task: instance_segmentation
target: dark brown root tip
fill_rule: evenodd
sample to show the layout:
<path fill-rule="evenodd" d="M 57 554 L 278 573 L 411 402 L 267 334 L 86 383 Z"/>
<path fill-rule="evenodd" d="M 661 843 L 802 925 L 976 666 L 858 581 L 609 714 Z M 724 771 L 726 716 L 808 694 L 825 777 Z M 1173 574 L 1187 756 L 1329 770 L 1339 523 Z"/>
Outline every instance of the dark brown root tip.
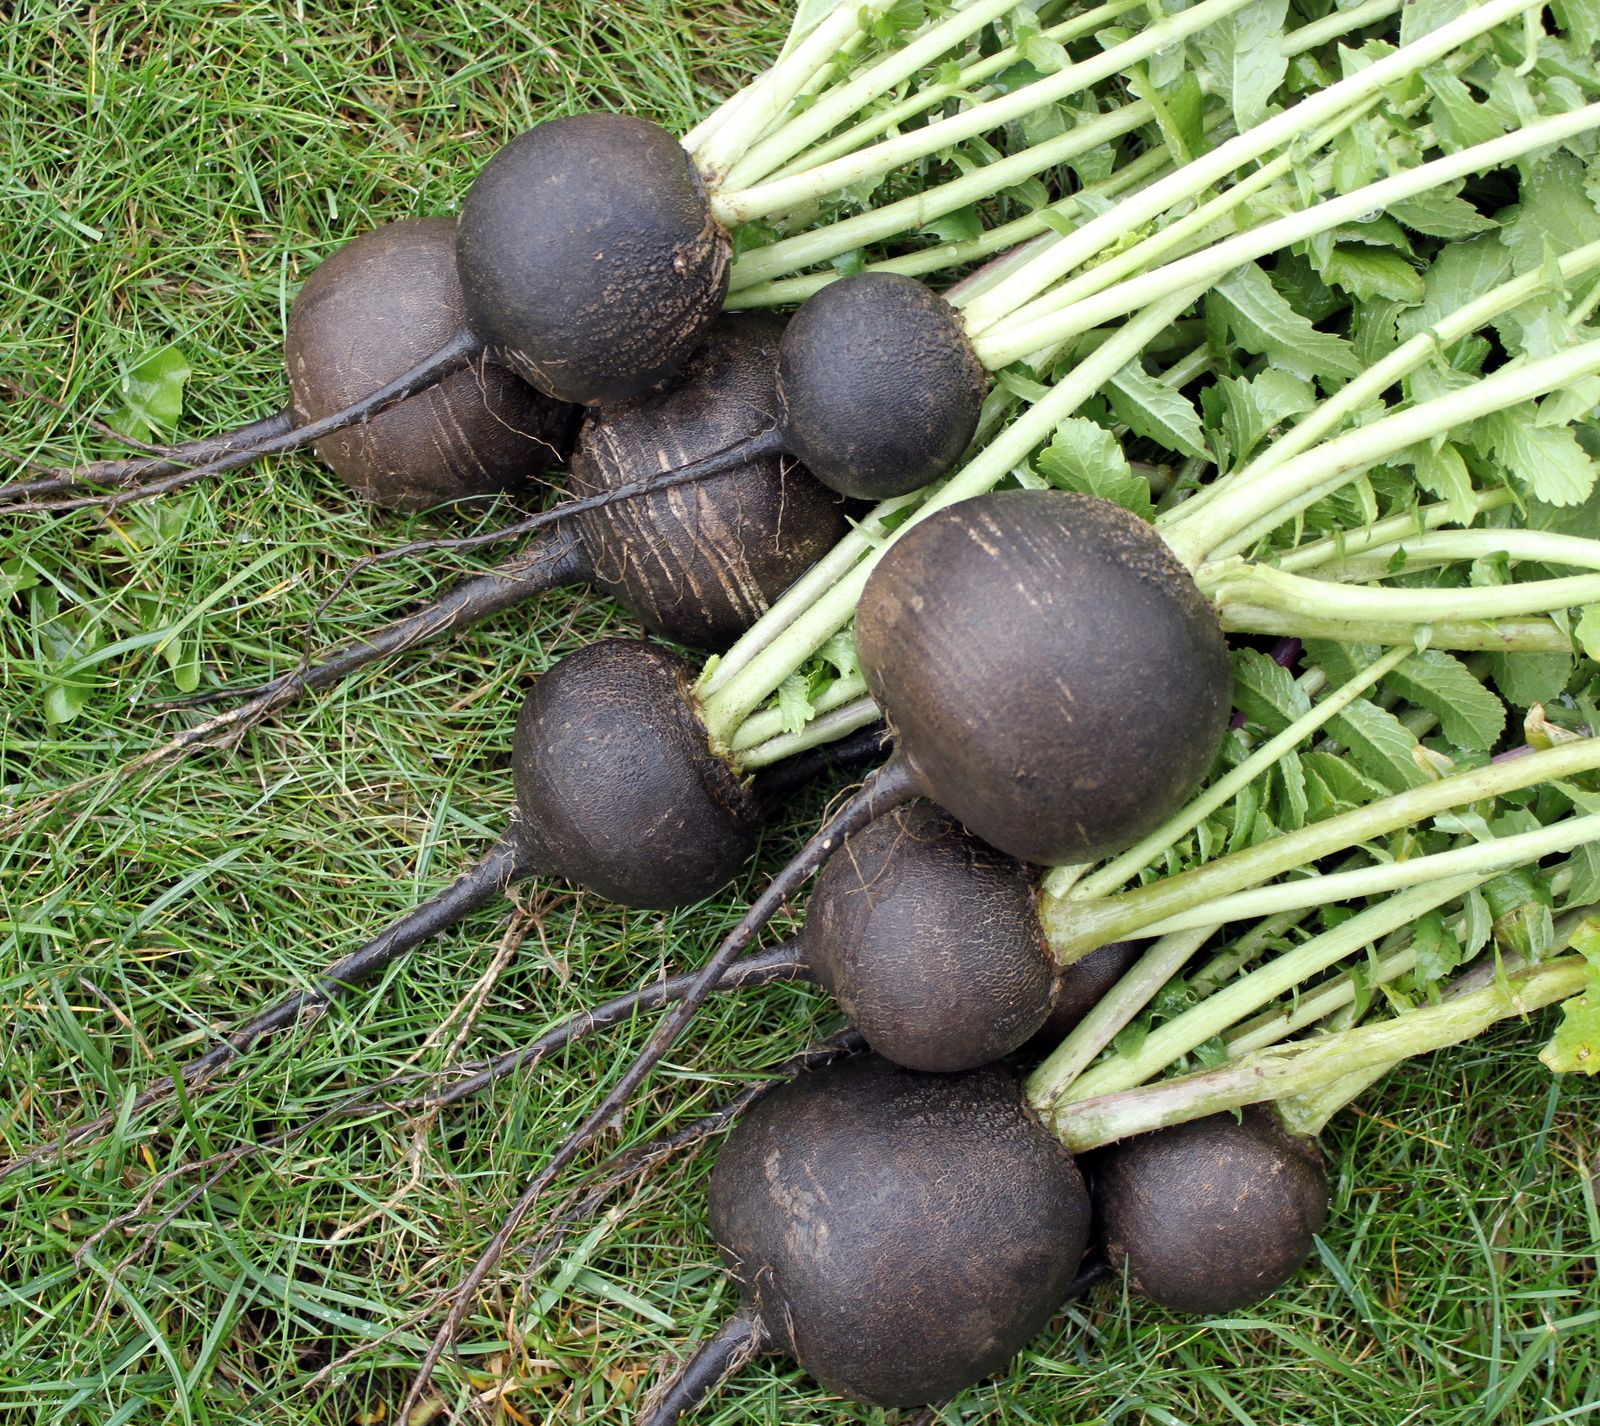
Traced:
<path fill-rule="evenodd" d="M 231 1030 L 211 1049 L 185 1062 L 176 1075 L 153 1081 L 129 1103 L 64 1131 L 54 1142 L 0 1165 L 0 1179 L 102 1134 L 121 1121 L 172 1097 L 180 1081 L 189 1091 L 198 1088 L 264 1038 L 297 1024 L 305 1015 L 323 1009 L 353 989 L 374 979 L 401 957 L 497 897 L 513 882 L 536 871 L 522 840 L 513 834 L 503 838 L 461 877 L 356 950 L 329 966 L 319 975 L 314 988 L 286 998 Z"/>
<path fill-rule="evenodd" d="M 673 1426 L 685 1413 L 694 1409 L 714 1390 L 762 1351 L 768 1342 L 766 1331 L 758 1317 L 748 1312 L 740 1312 L 731 1318 L 712 1336 L 643 1402 L 635 1419 L 637 1426 Z"/>
<path fill-rule="evenodd" d="M 232 453 L 253 448 L 263 441 L 279 437 L 294 428 L 293 412 L 286 409 L 216 436 L 200 438 L 166 447 L 149 456 L 98 461 L 67 469 L 52 469 L 39 478 L 0 485 L 0 503 L 9 504 L 80 490 L 102 488 L 108 493 L 136 486 L 141 481 L 170 475 Z"/>

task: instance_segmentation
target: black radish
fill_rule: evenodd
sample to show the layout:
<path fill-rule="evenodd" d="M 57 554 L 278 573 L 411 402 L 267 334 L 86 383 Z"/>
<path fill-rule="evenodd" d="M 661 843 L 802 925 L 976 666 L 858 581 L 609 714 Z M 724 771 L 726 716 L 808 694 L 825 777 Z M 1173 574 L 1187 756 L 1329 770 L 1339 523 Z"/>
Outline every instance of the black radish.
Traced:
<path fill-rule="evenodd" d="M 31 499 L 87 485 L 128 486 L 165 477 L 182 480 L 188 469 L 226 458 L 248 456 L 267 441 L 294 442 L 297 434 L 406 372 L 460 326 L 466 308 L 454 261 L 456 224 L 446 217 L 400 220 L 370 231 L 342 246 L 314 269 L 291 304 L 286 324 L 285 359 L 291 399 L 285 410 L 238 430 L 168 448 L 159 455 L 101 462 L 0 487 L 0 500 Z M 387 509 L 410 511 L 517 490 L 567 457 L 577 424 L 577 409 L 541 394 L 497 363 L 481 359 L 358 424 L 330 433 L 314 443 L 317 456 L 363 498 Z"/>
<path fill-rule="evenodd" d="M 814 1071 L 776 1090 L 751 1109 L 723 1143 L 711 1184 L 710 1221 L 720 1252 L 740 1287 L 748 1335 L 790 1355 L 829 1389 L 870 1404 L 908 1406 L 938 1401 L 1003 1367 L 1064 1303 L 1089 1241 L 1089 1200 L 1073 1157 L 1024 1110 L 1016 1080 L 996 1066 L 953 1075 L 918 1074 L 867 1054 Z"/>
<path fill-rule="evenodd" d="M 480 171 L 462 206 L 456 252 L 471 332 L 524 379 L 553 396 L 586 405 L 606 404 L 637 395 L 676 372 L 723 306 L 731 251 L 730 238 L 713 217 L 704 184 L 689 155 L 675 138 L 655 124 L 625 115 L 596 113 L 549 120 L 524 132 L 503 146 Z"/>
<path fill-rule="evenodd" d="M 328 688 L 371 663 L 472 624 L 521 601 L 563 585 L 595 584 L 624 603 L 651 632 L 679 643 L 716 650 L 730 642 L 844 533 L 845 523 L 836 501 L 797 464 L 774 455 L 753 458 L 714 477 L 583 511 L 540 536 L 518 554 L 452 588 L 445 595 L 363 637 L 339 646 L 319 662 L 250 688 L 208 690 L 186 703 L 249 698 L 280 708 L 300 692 Z M 675 385 L 588 417 L 573 455 L 569 482 L 576 497 L 591 498 L 640 487 L 688 457 L 719 447 L 772 420 L 780 321 L 756 315 L 719 319 Z"/>
<path fill-rule="evenodd" d="M 778 355 L 778 415 L 765 430 L 706 458 L 698 469 L 711 474 L 758 452 L 784 452 L 799 458 L 824 484 L 846 496 L 877 501 L 913 491 L 952 471 L 974 437 L 988 379 L 952 306 L 915 279 L 884 273 L 863 273 L 839 279 L 807 299 L 790 321 Z"/>
<path fill-rule="evenodd" d="M 1130 1287 L 1148 1300 L 1175 1311 L 1212 1316 L 1241 1309 L 1266 1297 L 1296 1273 L 1310 1255 L 1328 1214 L 1329 1186 L 1321 1151 L 1315 1140 L 1286 1130 L 1272 1106 L 1250 1105 L 1239 1113 L 1214 1115 L 1135 1136 L 1099 1150 L 1085 1160 L 1100 1235 L 1112 1268 L 1125 1268 Z"/>

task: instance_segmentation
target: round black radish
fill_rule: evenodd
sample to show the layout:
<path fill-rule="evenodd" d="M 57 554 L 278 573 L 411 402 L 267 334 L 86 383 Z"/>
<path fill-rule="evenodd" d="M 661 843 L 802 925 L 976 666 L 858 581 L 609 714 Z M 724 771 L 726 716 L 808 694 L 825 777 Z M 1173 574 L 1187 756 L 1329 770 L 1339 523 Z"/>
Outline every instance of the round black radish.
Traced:
<path fill-rule="evenodd" d="M 547 121 L 515 137 L 490 159 L 467 193 L 460 216 L 456 253 L 470 329 L 517 373 L 549 395 L 589 406 L 634 396 L 670 375 L 685 360 L 720 309 L 727 285 L 731 242 L 712 214 L 701 177 L 679 142 L 655 124 L 618 114 L 588 114 Z"/>
<path fill-rule="evenodd" d="M 298 425 L 330 416 L 411 369 L 462 328 L 466 314 L 454 261 L 456 224 L 438 217 L 398 221 L 362 235 L 331 254 L 308 277 L 290 309 L 284 346 L 292 409 Z M 317 456 L 366 499 L 391 510 L 414 510 L 515 489 L 565 457 L 578 417 L 574 408 L 539 393 L 499 364 L 482 360 L 361 424 L 325 437 L 314 446 Z"/>
<path fill-rule="evenodd" d="M 1051 491 L 994 492 L 944 508 L 911 527 L 885 554 L 864 587 L 855 632 L 862 668 L 920 788 L 986 842 L 1025 861 L 1048 865 L 1092 862 L 1124 848 L 1171 816 L 1196 789 L 1214 758 L 1230 716 L 1231 672 L 1224 636 L 1193 580 L 1152 528 L 1121 507 L 1095 497 Z"/>
<path fill-rule="evenodd" d="M 1099 1151 L 1089 1161 L 1093 1199 L 1108 1258 L 1114 1268 L 1125 1263 L 1130 1285 L 1144 1297 L 1174 1311 L 1211 1315 L 1238 1310 L 1262 1299 L 1290 1278 L 1307 1259 L 1327 1216 L 1329 1188 L 1321 1153 L 1315 1141 L 1287 1132 L 1270 1107 L 1251 1106 L 1238 1118 L 1226 1113 L 1136 1136 Z"/>
<path fill-rule="evenodd" d="M 763 613 L 774 599 L 841 538 L 847 529 L 835 497 L 798 465 L 776 454 L 755 454 L 724 474 L 576 516 L 596 583 L 631 609 L 652 633 L 699 648 L 723 649 Z M 570 488 L 576 496 L 594 495 L 696 463 L 771 430 L 779 419 L 775 377 L 783 322 L 762 315 L 719 318 L 671 384 L 664 389 L 589 413 L 570 466 Z"/>
<path fill-rule="evenodd" d="M 1065 1299 L 1087 1244 L 1090 1204 L 1072 1156 L 1024 1109 L 1016 1080 L 996 1066 L 948 1076 L 917 1073 L 865 1054 L 805 1075 L 767 1095 L 732 1132 L 720 1152 L 710 1189 L 710 1222 L 724 1259 L 772 1341 L 828 1388 L 870 1404 L 908 1406 L 941 1400 L 1000 1369 L 1040 1330 Z"/>
<path fill-rule="evenodd" d="M 823 483 L 848 496 L 876 501 L 917 489 L 953 469 L 974 435 L 988 380 L 954 308 L 912 277 L 865 272 L 834 282 L 809 298 L 790 321 L 779 357 L 779 389 L 784 404 L 786 445 Z"/>
<path fill-rule="evenodd" d="M 540 677 L 522 705 L 513 747 L 519 830 L 540 870 L 574 881 L 627 906 L 654 908 L 680 907 L 710 895 L 732 877 L 753 851 L 759 820 L 759 804 L 742 776 L 710 751 L 707 736 L 688 695 L 698 671 L 688 661 L 663 648 L 639 641 L 607 639 L 568 655 Z"/>
<path fill-rule="evenodd" d="M 1014 1050 L 1036 1031 L 1050 1009 L 1055 971 L 1035 910 L 1035 881 L 1028 868 L 982 843 L 934 805 L 918 801 L 896 809 L 849 837 L 842 852 L 825 866 L 813 890 L 801 939 L 807 964 L 874 1050 L 899 1064 L 924 1071 L 952 1071 L 984 1065 Z"/>

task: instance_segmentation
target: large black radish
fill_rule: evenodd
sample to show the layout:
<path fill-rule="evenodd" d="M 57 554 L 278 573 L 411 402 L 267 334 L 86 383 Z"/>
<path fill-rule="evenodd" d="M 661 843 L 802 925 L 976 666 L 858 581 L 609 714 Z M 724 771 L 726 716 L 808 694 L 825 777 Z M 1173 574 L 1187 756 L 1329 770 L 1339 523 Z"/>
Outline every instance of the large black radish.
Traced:
<path fill-rule="evenodd" d="M 792 461 L 770 454 L 746 460 L 718 475 L 581 511 L 506 560 L 386 626 L 338 647 L 317 663 L 249 688 L 207 690 L 187 703 L 242 697 L 281 707 L 300 692 L 330 687 L 369 664 L 480 620 L 519 602 L 562 585 L 595 584 L 633 611 L 650 632 L 675 642 L 713 650 L 726 646 L 761 615 L 775 598 L 843 535 L 846 525 L 835 498 Z M 764 316 L 730 316 L 718 320 L 675 384 L 586 419 L 572 457 L 569 484 L 579 498 L 599 498 L 648 485 L 654 477 L 766 425 L 775 409 L 776 356 L 783 323 Z"/>
<path fill-rule="evenodd" d="M 1310 1255 L 1328 1214 L 1329 1186 L 1321 1149 L 1314 1139 L 1288 1131 L 1271 1105 L 1252 1105 L 1235 1114 L 1219 1114 L 1134 1136 L 1097 1151 L 1086 1160 L 1099 1233 L 1112 1268 L 1125 1268 L 1130 1287 L 1149 1300 L 1174 1311 L 1212 1315 L 1239 1310 L 1261 1300 L 1292 1277 Z"/>
<path fill-rule="evenodd" d="M 864 1054 L 811 1072 L 776 1090 L 750 1109 L 720 1150 L 709 1193 L 713 1237 L 741 1293 L 741 1310 L 641 1415 L 646 1426 L 667 1426 L 740 1362 L 762 1348 L 785 1351 L 830 1390 L 873 1405 L 908 1406 L 938 1401 L 1002 1368 L 1068 1299 L 1089 1239 L 1089 1199 L 1073 1158 L 1023 1106 L 1018 1084 L 1006 1070 L 991 1066 L 959 1074 L 923 1075 Z"/>
<path fill-rule="evenodd" d="M 342 246 L 314 269 L 291 304 L 286 324 L 285 359 L 291 400 L 284 410 L 238 430 L 168 448 L 159 455 L 99 462 L 0 487 L 0 500 L 32 499 L 88 485 L 121 486 L 173 477 L 222 458 L 250 456 L 269 440 L 294 442 L 307 429 L 410 370 L 461 325 L 466 307 L 454 260 L 456 223 L 446 217 L 400 220 L 370 231 Z M 541 394 L 500 364 L 481 359 L 363 421 L 315 441 L 316 455 L 363 498 L 387 509 L 409 511 L 516 490 L 567 457 L 577 424 L 577 408 Z"/>

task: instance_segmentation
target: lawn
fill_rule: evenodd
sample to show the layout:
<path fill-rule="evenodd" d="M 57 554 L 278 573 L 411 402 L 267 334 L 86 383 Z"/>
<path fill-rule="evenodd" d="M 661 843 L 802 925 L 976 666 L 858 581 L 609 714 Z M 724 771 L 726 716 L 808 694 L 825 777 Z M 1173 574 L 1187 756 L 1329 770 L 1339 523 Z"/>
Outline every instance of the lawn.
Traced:
<path fill-rule="evenodd" d="M 638 631 L 603 600 L 558 595 L 299 707 L 241 740 L 137 777 L 116 769 L 184 723 L 156 705 L 191 681 L 253 677 L 493 560 L 493 551 L 370 568 L 326 612 L 317 609 L 355 557 L 443 527 L 363 509 L 311 459 L 297 456 L 116 515 L 28 516 L 0 527 L 0 1004 L 0 1156 L 116 1103 L 244 1010 L 286 993 L 468 865 L 505 823 L 509 734 L 518 695 L 550 661 L 600 634 Z M 197 1197 L 186 1165 L 275 1137 L 391 1075 L 435 1077 L 523 1042 L 571 1008 L 702 957 L 739 908 L 736 896 L 674 914 L 627 912 L 542 884 L 484 911 L 317 1025 L 270 1043 L 194 1102 L 122 1123 L 107 1139 L 0 1183 L 0 1419 L 45 1423 L 391 1422 L 449 1291 L 562 1129 L 589 1108 L 646 1026 L 607 1037 L 438 1116 L 381 1111 L 323 1124 L 227 1165 Z M 629 110 L 681 131 L 775 54 L 787 17 L 777 0 L 736 3 L 224 5 L 168 0 L 69 7 L 19 0 L 0 32 L 0 351 L 0 447 L 51 460 L 116 452 L 83 418 L 112 412 L 123 368 L 173 343 L 192 365 L 181 430 L 193 434 L 265 414 L 283 399 L 279 340 L 286 303 L 315 263 L 346 237 L 388 218 L 450 210 L 496 145 L 536 120 L 593 107 Z M 1550 1077 L 1533 1057 L 1543 1027 L 1512 1025 L 1482 1043 L 1406 1068 L 1328 1130 L 1335 1205 L 1317 1256 L 1291 1288 L 1238 1318 L 1197 1322 L 1146 1309 L 1111 1285 L 1063 1314 L 1006 1375 L 945 1406 L 940 1422 L 1545 1425 L 1600 1416 L 1600 1083 Z M 515 1254 L 489 1279 L 422 1412 L 479 1422 L 625 1422 L 670 1355 L 709 1332 L 732 1303 L 703 1228 L 706 1154 L 677 1157 L 619 1193 L 534 1272 Z M 835 1025 L 818 993 L 781 986 L 712 1008 L 609 1139 L 607 1152 L 683 1122 Z M 732 1424 L 890 1420 L 832 1398 L 775 1357 L 747 1366 L 702 1418 Z M 801 797 L 738 893 L 772 868 L 843 783 Z"/>

